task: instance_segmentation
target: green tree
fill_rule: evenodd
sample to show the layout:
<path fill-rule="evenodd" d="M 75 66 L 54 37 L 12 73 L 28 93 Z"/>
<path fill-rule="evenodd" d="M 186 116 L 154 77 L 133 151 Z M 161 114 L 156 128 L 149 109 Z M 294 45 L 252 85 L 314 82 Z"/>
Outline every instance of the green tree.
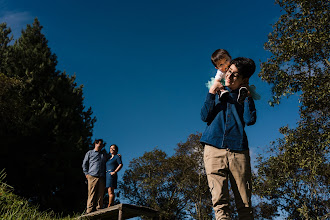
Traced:
<path fill-rule="evenodd" d="M 182 219 L 189 216 L 195 219 L 211 219 L 212 210 L 211 197 L 208 187 L 205 171 L 204 171 L 202 147 L 199 142 L 200 134 L 191 134 L 185 143 L 179 143 L 176 152 L 173 156 L 169 157 L 162 150 L 156 149 L 150 152 L 146 152 L 143 156 L 131 161 L 128 169 L 124 172 L 123 181 L 119 186 L 123 191 L 123 197 L 129 200 L 134 204 L 146 206 L 159 210 L 163 219 Z"/>
<path fill-rule="evenodd" d="M 11 30 L 5 23 L 1 23 L 3 24 L 0 24 L 0 73 L 2 73 L 6 72 L 6 67 L 9 62 L 11 55 L 10 57 L 11 48 L 9 45 L 9 43 L 13 40 L 13 36 L 11 35 L 10 37 L 11 31 Z"/>
<path fill-rule="evenodd" d="M 182 193 L 185 201 L 187 201 L 186 206 L 187 213 L 195 219 L 212 219 L 212 209 L 211 196 L 208 185 L 207 178 L 204 166 L 203 157 L 204 148 L 200 143 L 201 133 L 189 135 L 186 142 L 177 144 L 177 146 L 175 155 L 172 157 L 174 162 L 177 174 L 180 178 L 177 184 L 178 187 Z"/>
<path fill-rule="evenodd" d="M 36 18 L 33 25 L 28 25 L 20 37 L 13 45 L 9 45 L 10 39 L 7 34 L 2 35 L 0 45 L 4 46 L 0 49 L 0 56 L 5 62 L 1 62 L 0 70 L 2 71 L 1 83 L 10 82 L 15 86 L 8 87 L 3 93 L 0 89 L 1 100 L 0 107 L 12 105 L 7 102 L 13 99 L 8 95 L 12 94 L 16 103 L 11 107 L 20 109 L 18 124 L 6 123 L 6 129 L 1 129 L 1 150 L 0 167 L 5 168 L 8 175 L 8 183 L 13 186 L 18 194 L 38 203 L 42 209 L 52 208 L 55 212 L 63 212 L 80 211 L 84 208 L 85 196 L 81 191 L 85 191 L 84 177 L 81 170 L 81 164 L 85 152 L 91 143 L 92 130 L 95 120 L 92 116 L 92 109 L 84 110 L 82 87 L 75 84 L 75 76 L 69 76 L 64 72 L 56 71 L 57 59 L 48 46 L 48 41 L 42 33 L 42 27 Z M 2 121 L 7 120 L 13 113 L 9 110 L 0 111 Z M 9 30 L 4 23 L 0 28 L 0 33 L 8 33 Z"/>
<path fill-rule="evenodd" d="M 9 36 L 11 33 L 11 29 L 7 28 L 7 24 L 0 24 L 0 132 L 3 132 L 13 128 L 13 127 L 17 127 L 21 124 L 22 120 L 22 94 L 21 96 L 23 84 L 19 78 L 12 78 L 5 75 L 4 73 L 10 56 L 11 48 L 9 45 L 13 38 L 13 36 Z"/>
<path fill-rule="evenodd" d="M 276 213 L 277 207 L 288 215 L 288 219 L 307 219 L 326 218 L 330 213 L 329 182 L 330 171 L 329 160 L 329 140 L 330 134 L 329 129 L 330 77 L 329 73 L 330 33 L 330 14 L 329 10 L 330 2 L 326 0 L 276 0 L 284 12 L 274 26 L 273 32 L 269 34 L 265 49 L 271 52 L 272 56 L 261 65 L 260 77 L 272 86 L 273 98 L 270 105 L 279 104 L 282 97 L 297 93 L 300 98 L 300 118 L 296 128 L 283 127 L 279 130 L 285 137 L 274 142 L 270 147 L 271 157 L 260 156 L 258 163 L 258 173 L 255 180 L 255 193 L 263 199 L 262 203 L 268 210 L 268 219 Z M 267 216 L 267 209 L 261 211 Z"/>
<path fill-rule="evenodd" d="M 16 128 L 21 126 L 22 122 L 23 113 L 22 96 L 21 94 L 23 86 L 22 82 L 18 79 L 8 77 L 2 73 L 0 73 L 0 133 L 8 132 L 9 130 L 13 131 Z"/>
<path fill-rule="evenodd" d="M 123 197 L 130 200 L 134 204 L 150 207 L 160 211 L 160 213 L 163 219 L 181 219 L 185 216 L 184 205 L 179 194 L 174 180 L 175 176 L 171 171 L 173 168 L 166 153 L 158 149 L 154 149 L 153 151 L 147 152 L 141 157 L 134 159 L 130 162 L 129 167 L 125 172 L 123 176 L 123 183 L 119 185 L 123 192 Z"/>

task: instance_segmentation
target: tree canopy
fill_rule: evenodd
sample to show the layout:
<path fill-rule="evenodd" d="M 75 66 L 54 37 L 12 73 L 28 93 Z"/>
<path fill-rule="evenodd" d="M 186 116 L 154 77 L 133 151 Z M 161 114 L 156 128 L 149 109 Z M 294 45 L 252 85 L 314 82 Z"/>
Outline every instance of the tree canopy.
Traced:
<path fill-rule="evenodd" d="M 255 192 L 262 198 L 265 205 L 270 211 L 267 217 L 267 210 L 263 210 L 267 218 L 271 218 L 276 212 L 281 210 L 291 219 L 307 219 L 326 218 L 330 212 L 330 183 L 329 146 L 330 128 L 329 124 L 330 118 L 329 110 L 330 96 L 330 80 L 329 69 L 330 43 L 329 39 L 330 33 L 330 2 L 325 0 L 275 0 L 283 10 L 283 14 L 273 26 L 274 30 L 269 34 L 265 49 L 272 53 L 271 57 L 261 65 L 260 77 L 272 86 L 273 98 L 270 105 L 279 104 L 282 96 L 289 96 L 296 93 L 299 97 L 300 105 L 300 119 L 295 128 L 284 126 L 280 130 L 284 137 L 273 142 L 270 149 L 271 157 L 259 156 L 258 171 L 255 184 Z"/>
<path fill-rule="evenodd" d="M 146 206 L 159 210 L 163 219 L 182 219 L 189 216 L 195 219 L 211 219 L 212 210 L 211 197 L 208 187 L 207 180 L 203 164 L 203 148 L 199 142 L 200 134 L 191 134 L 185 143 L 179 143 L 176 149 L 176 153 L 170 157 L 163 151 L 156 148 L 152 152 L 147 152 L 142 156 L 131 161 L 128 168 L 125 172 L 123 178 L 123 182 L 119 185 L 123 192 L 122 195 L 124 199 L 127 199 L 134 204 Z"/>
<path fill-rule="evenodd" d="M 28 25 L 19 38 L 13 43 L 10 29 L 4 23 L 0 25 L 0 55 L 1 59 L 0 68 L 0 128 L 1 144 L 0 167 L 5 168 L 8 183 L 14 187 L 16 193 L 38 203 L 42 209 L 52 209 L 56 212 L 64 213 L 83 210 L 86 196 L 80 192 L 85 191 L 84 176 L 81 170 L 81 164 L 84 154 L 91 143 L 92 129 L 96 119 L 92 115 L 91 107 L 86 110 L 83 101 L 83 87 L 75 84 L 75 76 L 71 76 L 56 69 L 58 59 L 48 46 L 48 41 L 42 33 L 42 27 L 36 18 L 32 25 Z"/>

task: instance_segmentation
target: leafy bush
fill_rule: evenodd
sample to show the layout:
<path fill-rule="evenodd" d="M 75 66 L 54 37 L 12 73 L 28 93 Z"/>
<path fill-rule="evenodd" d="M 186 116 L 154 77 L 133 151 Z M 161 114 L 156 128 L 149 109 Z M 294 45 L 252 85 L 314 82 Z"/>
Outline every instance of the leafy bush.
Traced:
<path fill-rule="evenodd" d="M 0 173 L 0 219 L 4 219 L 9 220 L 13 219 L 17 220 L 24 219 L 31 219 L 29 220 L 38 219 L 48 220 L 53 219 L 72 219 L 75 217 L 66 216 L 68 217 L 63 218 L 52 211 L 44 212 L 39 211 L 37 206 L 30 204 L 29 201 L 18 196 L 13 193 L 13 187 L 12 187 L 4 182 L 5 176 L 6 178 L 6 174 L 3 169 Z"/>

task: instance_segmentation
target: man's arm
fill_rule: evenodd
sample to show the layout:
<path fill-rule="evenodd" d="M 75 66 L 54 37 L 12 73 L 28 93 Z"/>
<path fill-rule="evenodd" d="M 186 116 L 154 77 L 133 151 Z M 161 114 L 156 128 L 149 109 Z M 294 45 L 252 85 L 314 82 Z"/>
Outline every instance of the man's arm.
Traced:
<path fill-rule="evenodd" d="M 245 124 L 248 126 L 255 124 L 257 116 L 256 115 L 256 110 L 254 101 L 252 97 L 249 97 L 245 99 L 244 104 L 244 112 L 243 116 Z"/>
<path fill-rule="evenodd" d="M 87 152 L 84 158 L 82 165 L 83 171 L 87 179 L 88 176 L 89 164 L 89 152 Z"/>
<path fill-rule="evenodd" d="M 211 121 L 213 117 L 212 118 L 212 113 L 215 106 L 215 94 L 208 93 L 205 101 L 203 106 L 201 110 L 201 117 L 202 121 L 206 122 L 210 122 Z"/>
<path fill-rule="evenodd" d="M 202 121 L 210 123 L 213 119 L 214 118 L 213 111 L 215 107 L 215 101 L 216 93 L 223 89 L 223 86 L 219 80 L 215 80 L 213 84 L 209 90 L 209 93 L 208 93 L 205 101 L 203 106 L 201 110 L 201 117 Z"/>

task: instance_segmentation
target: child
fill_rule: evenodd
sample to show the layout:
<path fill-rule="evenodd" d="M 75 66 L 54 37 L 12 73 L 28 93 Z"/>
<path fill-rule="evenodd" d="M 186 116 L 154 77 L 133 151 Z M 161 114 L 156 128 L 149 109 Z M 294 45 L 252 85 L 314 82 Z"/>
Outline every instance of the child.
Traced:
<path fill-rule="evenodd" d="M 219 86 L 219 90 L 217 91 L 219 98 L 219 100 L 222 99 L 226 98 L 228 95 L 228 91 L 224 89 L 224 85 L 225 83 L 224 79 L 225 77 L 225 73 L 227 72 L 231 59 L 231 57 L 227 51 L 223 49 L 217 49 L 211 56 L 211 61 L 217 70 L 217 72 L 215 78 L 212 77 L 210 81 L 205 85 L 210 89 L 211 85 L 216 81 L 220 82 L 223 86 Z M 237 101 L 238 103 L 242 104 L 245 98 L 248 96 L 252 95 L 252 96 L 255 100 L 259 100 L 260 99 L 260 95 L 255 91 L 255 86 L 251 85 L 248 90 L 248 88 L 242 85 L 240 89 L 239 88 L 239 93 Z"/>
<path fill-rule="evenodd" d="M 201 119 L 208 124 L 200 140 L 204 147 L 204 164 L 210 190 L 212 197 L 213 208 L 215 213 L 216 219 L 230 219 L 229 196 L 228 182 L 230 181 L 234 196 L 239 219 L 253 219 L 251 196 L 252 177 L 248 141 L 244 127 L 255 124 L 256 120 L 256 111 L 254 101 L 252 97 L 246 97 L 243 101 L 243 105 L 237 104 L 239 92 L 243 84 L 248 87 L 249 79 L 255 71 L 255 64 L 253 60 L 239 57 L 231 61 L 230 66 L 225 75 L 225 85 L 228 92 L 228 97 L 224 100 L 219 100 L 215 98 L 216 94 L 223 86 L 216 80 L 209 90 L 204 104 L 201 110 Z"/>
<path fill-rule="evenodd" d="M 224 83 L 224 77 L 226 72 L 227 72 L 231 59 L 231 57 L 227 50 L 221 49 L 217 49 L 211 56 L 211 61 L 217 70 L 217 72 L 215 78 L 211 78 L 211 83 L 213 84 L 214 81 L 217 81 L 221 83 L 218 93 L 220 99 L 225 98 L 228 93 L 228 91 L 224 89 L 223 85 Z"/>

